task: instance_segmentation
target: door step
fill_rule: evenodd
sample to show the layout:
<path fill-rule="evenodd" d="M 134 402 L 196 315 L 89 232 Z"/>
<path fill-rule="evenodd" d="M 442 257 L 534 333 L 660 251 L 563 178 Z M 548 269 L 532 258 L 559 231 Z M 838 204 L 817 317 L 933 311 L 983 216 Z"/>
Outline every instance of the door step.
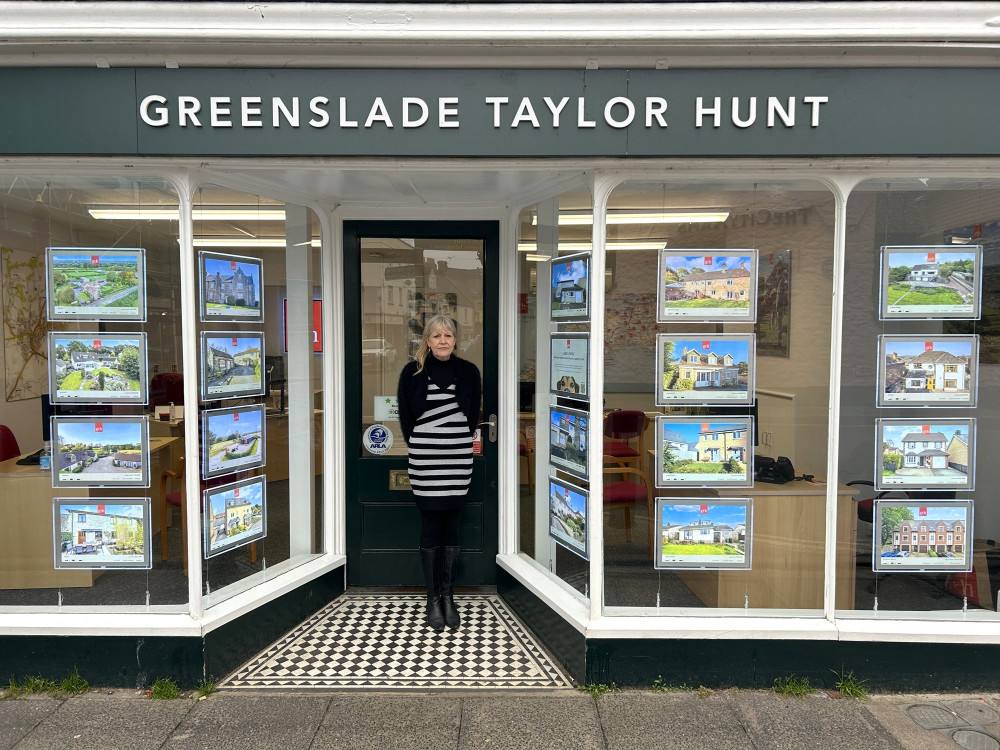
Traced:
<path fill-rule="evenodd" d="M 422 594 L 376 593 L 351 589 L 221 682 L 220 689 L 260 689 L 498 690 L 560 689 L 573 687 L 569 679 L 497 594 L 458 594 L 455 598 L 462 617 L 462 628 L 437 633 L 427 626 L 424 614 L 425 598 Z"/>

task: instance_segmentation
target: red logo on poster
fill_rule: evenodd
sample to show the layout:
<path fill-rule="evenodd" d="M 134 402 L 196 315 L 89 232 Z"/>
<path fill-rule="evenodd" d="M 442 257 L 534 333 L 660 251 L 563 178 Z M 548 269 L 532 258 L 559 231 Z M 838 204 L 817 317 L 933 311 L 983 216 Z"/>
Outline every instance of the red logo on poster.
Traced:
<path fill-rule="evenodd" d="M 702 349 L 705 350 L 709 350 L 711 342 L 707 340 L 703 340 L 705 341 L 702 341 Z"/>
<path fill-rule="evenodd" d="M 234 497 L 239 497 L 240 493 L 240 488 L 235 488 L 234 491 Z"/>
<path fill-rule="evenodd" d="M 322 300 L 313 300 L 313 316 L 312 318 L 313 352 L 322 352 Z M 283 320 L 284 334 L 284 351 L 288 352 L 287 312 L 287 298 L 283 298 L 283 308 L 284 316 Z"/>
<path fill-rule="evenodd" d="M 99 505 L 97 506 L 98 510 L 98 514 L 101 515 L 105 515 L 106 510 L 106 506 L 104 505 Z"/>
<path fill-rule="evenodd" d="M 705 256 L 703 262 L 705 266 L 709 266 L 713 265 L 713 260 L 712 256 Z"/>
<path fill-rule="evenodd" d="M 921 517 L 926 517 L 927 515 L 927 508 L 925 507 L 920 507 L 918 510 L 918 515 Z"/>
<path fill-rule="evenodd" d="M 98 422 L 94 424 L 95 432 L 97 433 L 102 433 L 103 431 L 103 423 Z"/>
<path fill-rule="evenodd" d="M 927 262 L 930 263 L 936 262 L 936 253 L 928 253 L 927 256 Z"/>
<path fill-rule="evenodd" d="M 708 432 L 710 427 L 709 423 L 701 423 L 701 428 L 702 432 Z"/>
<path fill-rule="evenodd" d="M 231 261 L 231 270 L 235 271 L 236 269 L 237 271 L 237 264 L 235 261 Z"/>
<path fill-rule="evenodd" d="M 481 428 L 477 428 L 474 434 L 473 439 L 473 455 L 482 455 Z"/>
<path fill-rule="evenodd" d="M 566 339 L 566 345 L 567 349 L 570 349 L 572 340 L 570 339 Z"/>
<path fill-rule="evenodd" d="M 91 265 L 95 266 L 100 264 L 99 263 L 99 256 L 97 255 L 92 255 L 91 258 Z"/>
<path fill-rule="evenodd" d="M 706 505 L 701 505 L 700 504 L 699 509 L 700 514 L 707 514 L 708 510 L 708 506 Z"/>
<path fill-rule="evenodd" d="M 239 413 L 237 412 L 233 414 L 233 421 L 235 422 L 239 421 Z"/>
<path fill-rule="evenodd" d="M 101 341 L 102 340 L 93 340 L 93 346 L 92 348 L 96 350 L 100 350 L 102 348 Z"/>
<path fill-rule="evenodd" d="M 232 338 L 232 346 L 234 347 L 238 346 L 238 338 L 234 338 L 236 337 Z"/>
<path fill-rule="evenodd" d="M 925 351 L 933 351 L 934 347 L 933 341 L 929 341 L 924 343 L 924 347 Z"/>
<path fill-rule="evenodd" d="M 921 428 L 922 434 L 926 435 L 930 434 L 930 426 L 926 425 L 922 425 Z"/>
<path fill-rule="evenodd" d="M 568 273 L 571 269 L 571 264 L 572 263 L 568 262 L 566 264 L 566 270 Z"/>

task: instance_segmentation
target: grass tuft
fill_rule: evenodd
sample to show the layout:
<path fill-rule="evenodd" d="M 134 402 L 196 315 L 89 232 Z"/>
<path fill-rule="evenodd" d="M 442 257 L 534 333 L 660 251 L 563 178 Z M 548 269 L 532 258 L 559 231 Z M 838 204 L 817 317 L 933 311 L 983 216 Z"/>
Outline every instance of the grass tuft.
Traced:
<path fill-rule="evenodd" d="M 610 686 L 602 683 L 599 684 L 589 683 L 579 688 L 580 691 L 590 694 L 590 695 L 595 698 L 603 694 L 621 692 L 618 687 L 614 682 Z"/>
<path fill-rule="evenodd" d="M 830 669 L 837 678 L 835 685 L 840 694 L 844 697 L 865 700 L 870 696 L 866 686 L 868 681 L 855 677 L 853 670 L 845 672 L 843 665 L 840 671 Z"/>
<path fill-rule="evenodd" d="M 180 691 L 176 682 L 168 678 L 160 677 L 154 682 L 149 692 L 150 698 L 160 700 L 168 700 L 177 699 L 180 695 Z"/>
<path fill-rule="evenodd" d="M 61 682 L 58 688 L 60 693 L 68 695 L 77 695 L 85 693 L 90 690 L 90 685 L 88 681 L 80 676 L 76 666 Z"/>
<path fill-rule="evenodd" d="M 799 678 L 794 674 L 787 677 L 780 677 L 775 679 L 773 684 L 772 691 L 779 695 L 798 697 L 806 696 L 814 690 L 810 684 L 808 678 Z"/>
<path fill-rule="evenodd" d="M 678 685 L 668 684 L 663 681 L 662 676 L 658 676 L 654 681 L 651 688 L 651 692 L 657 693 L 688 692 L 693 690 L 693 688 L 684 683 Z"/>
<path fill-rule="evenodd" d="M 218 684 L 216 680 L 210 678 L 208 679 L 203 679 L 198 686 L 198 692 L 199 698 L 205 698 L 213 693 L 217 690 Z"/>
<path fill-rule="evenodd" d="M 697 690 L 698 698 L 707 698 L 713 695 L 713 690 L 710 689 L 700 684 Z"/>

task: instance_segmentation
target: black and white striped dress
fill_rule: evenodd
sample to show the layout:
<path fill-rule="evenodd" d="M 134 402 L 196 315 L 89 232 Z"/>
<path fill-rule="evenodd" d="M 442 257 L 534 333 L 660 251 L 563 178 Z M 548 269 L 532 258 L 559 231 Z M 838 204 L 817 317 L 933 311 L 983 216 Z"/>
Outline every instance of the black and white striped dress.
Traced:
<path fill-rule="evenodd" d="M 409 441 L 408 474 L 418 507 L 422 510 L 444 510 L 457 509 L 464 504 L 471 480 L 473 447 L 467 419 L 460 409 L 456 396 L 456 385 L 452 383 L 443 390 L 428 377 L 425 411 L 417 419 Z"/>

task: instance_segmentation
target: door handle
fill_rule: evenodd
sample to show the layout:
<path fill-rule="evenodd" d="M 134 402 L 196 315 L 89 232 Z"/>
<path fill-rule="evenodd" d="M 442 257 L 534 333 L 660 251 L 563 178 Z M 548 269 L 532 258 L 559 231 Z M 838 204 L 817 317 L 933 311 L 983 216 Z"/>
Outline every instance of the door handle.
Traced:
<path fill-rule="evenodd" d="M 479 426 L 486 425 L 489 427 L 487 435 L 488 438 L 491 443 L 495 443 L 497 439 L 497 418 L 496 414 L 491 414 L 488 421 L 479 422 Z"/>

